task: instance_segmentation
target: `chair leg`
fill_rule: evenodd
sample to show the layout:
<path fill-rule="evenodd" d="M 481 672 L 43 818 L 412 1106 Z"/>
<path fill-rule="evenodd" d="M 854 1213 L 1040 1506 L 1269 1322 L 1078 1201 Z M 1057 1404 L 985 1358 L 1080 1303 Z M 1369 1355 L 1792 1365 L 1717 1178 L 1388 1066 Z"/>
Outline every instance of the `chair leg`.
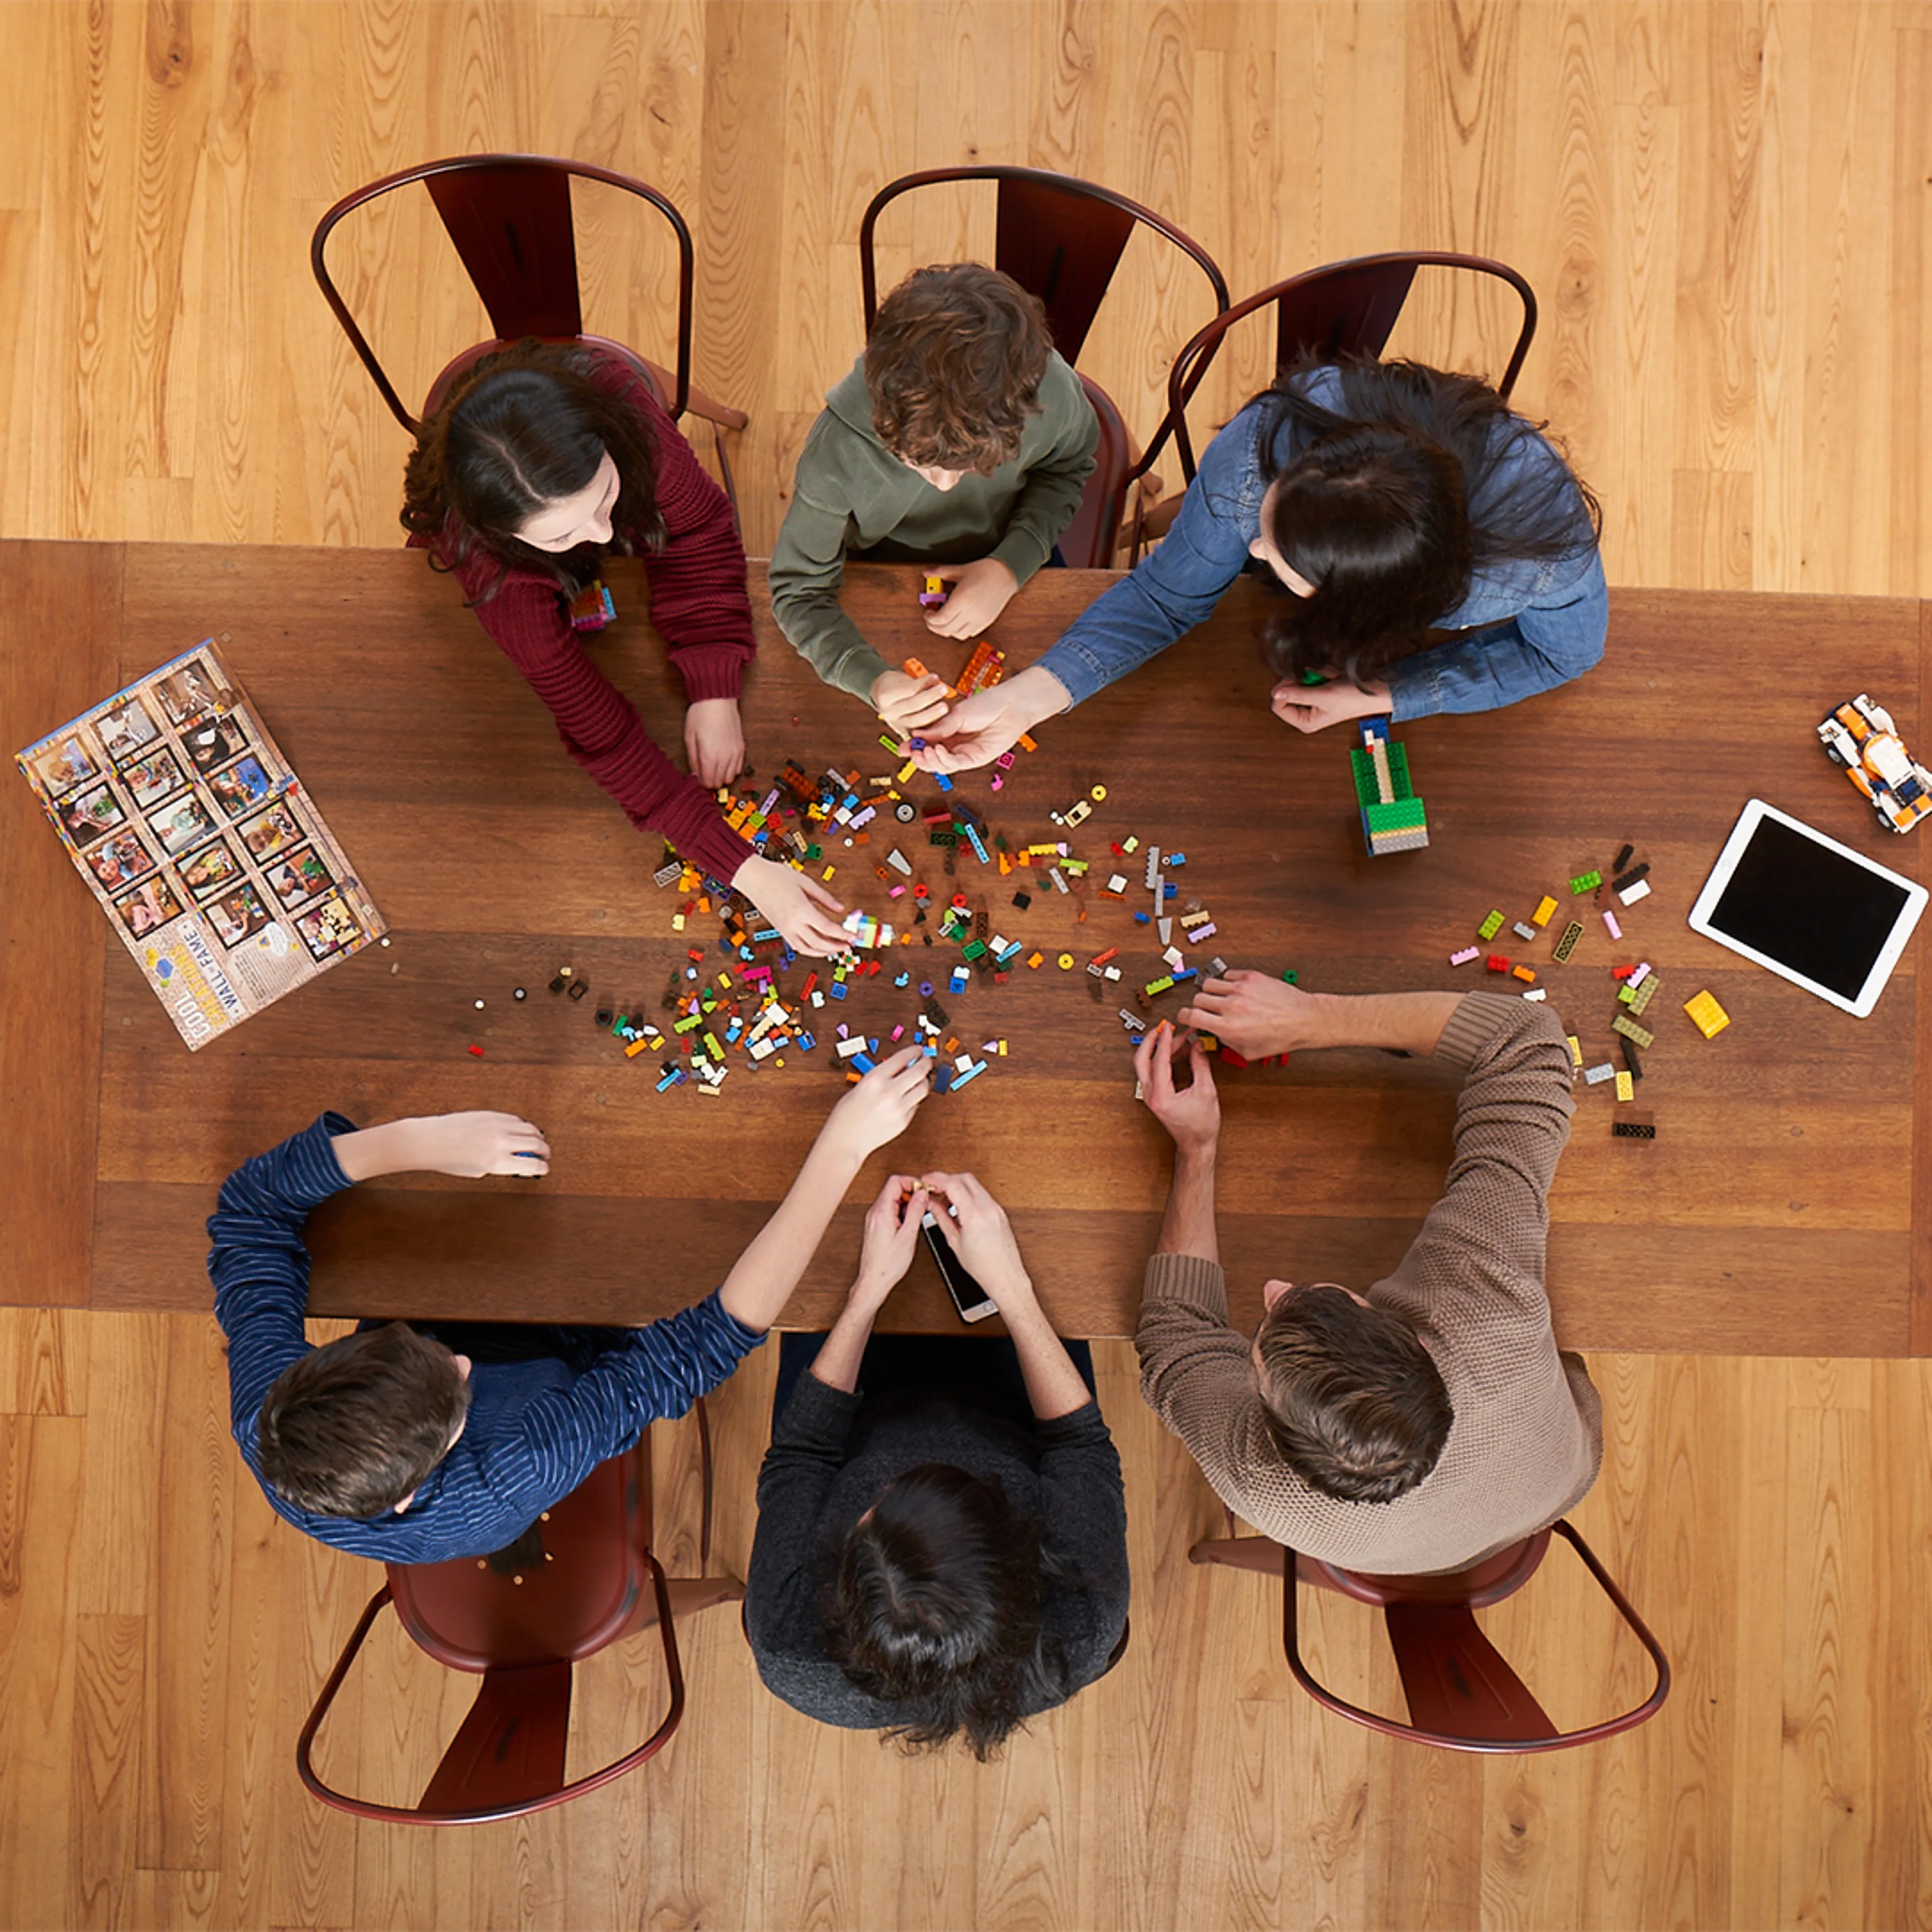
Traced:
<path fill-rule="evenodd" d="M 698 1430 L 701 1481 L 700 1570 L 709 1570 L 712 1541 L 714 1491 L 714 1474 L 712 1450 L 707 1409 L 703 1396 L 698 1396 L 694 1403 Z"/>
<path fill-rule="evenodd" d="M 1264 1537 L 1250 1537 L 1206 1540 L 1196 1544 L 1190 1550 L 1190 1561 L 1194 1564 L 1224 1565 L 1278 1576 L 1282 1574 L 1284 1562 L 1283 1546 Z"/>
<path fill-rule="evenodd" d="M 748 426 L 749 417 L 746 412 L 722 403 L 693 385 L 688 390 L 687 412 L 721 428 L 742 431 Z"/>

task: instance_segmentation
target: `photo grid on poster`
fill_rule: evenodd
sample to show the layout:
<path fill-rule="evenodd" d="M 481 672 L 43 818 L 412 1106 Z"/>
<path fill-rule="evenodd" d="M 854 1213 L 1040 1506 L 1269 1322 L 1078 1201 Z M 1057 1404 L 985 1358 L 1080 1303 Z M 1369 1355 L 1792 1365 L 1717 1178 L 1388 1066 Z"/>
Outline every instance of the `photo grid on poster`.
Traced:
<path fill-rule="evenodd" d="M 15 754 L 57 832 L 190 1049 L 196 1048 L 380 937 L 386 928 L 327 826 L 209 642 L 206 641 Z"/>

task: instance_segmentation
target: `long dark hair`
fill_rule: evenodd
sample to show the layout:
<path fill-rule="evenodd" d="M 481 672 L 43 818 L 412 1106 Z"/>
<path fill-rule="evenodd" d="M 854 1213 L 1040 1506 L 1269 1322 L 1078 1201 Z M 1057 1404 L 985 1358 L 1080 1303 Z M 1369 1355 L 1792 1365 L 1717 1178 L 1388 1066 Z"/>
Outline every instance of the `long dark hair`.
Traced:
<path fill-rule="evenodd" d="M 998 1484 L 937 1462 L 910 1468 L 889 1484 L 845 1540 L 825 1606 L 824 1640 L 827 1653 L 857 1688 L 909 1713 L 890 1732 L 910 1748 L 941 1747 L 958 1735 L 982 1762 L 993 1755 L 1028 1713 L 1064 1699 L 1066 1669 L 1042 1642 L 1041 1605 L 1046 1575 L 1038 1522 L 1014 1508 Z"/>
<path fill-rule="evenodd" d="M 1562 464 L 1540 466 L 1500 497 L 1488 486 L 1537 431 L 1484 382 L 1408 362 L 1310 356 L 1293 366 L 1258 398 L 1256 454 L 1262 478 L 1276 488 L 1267 534 L 1286 563 L 1316 588 L 1312 597 L 1286 596 L 1267 633 L 1271 660 L 1283 676 L 1334 670 L 1361 686 L 1430 642 L 1432 628 L 1465 600 L 1475 572 L 1503 560 L 1553 560 L 1593 547 L 1600 531 L 1600 510 L 1593 494 Z M 1341 407 L 1331 410 L 1309 400 L 1306 377 L 1331 362 L 1341 380 Z M 1299 452 L 1284 462 L 1283 446 L 1299 443 Z"/>
<path fill-rule="evenodd" d="M 665 536 L 656 500 L 656 454 L 651 430 L 632 409 L 594 380 L 589 352 L 528 339 L 478 362 L 457 380 L 440 409 L 422 424 L 406 468 L 403 526 L 430 541 L 432 566 L 455 570 L 479 550 L 508 566 L 550 575 L 566 594 L 574 596 L 599 573 L 602 547 L 585 544 L 565 553 L 550 553 L 522 542 L 515 532 L 534 513 L 587 487 L 608 452 L 620 475 L 620 548 L 659 547 Z M 500 584 L 500 570 L 476 601 L 487 602 Z"/>

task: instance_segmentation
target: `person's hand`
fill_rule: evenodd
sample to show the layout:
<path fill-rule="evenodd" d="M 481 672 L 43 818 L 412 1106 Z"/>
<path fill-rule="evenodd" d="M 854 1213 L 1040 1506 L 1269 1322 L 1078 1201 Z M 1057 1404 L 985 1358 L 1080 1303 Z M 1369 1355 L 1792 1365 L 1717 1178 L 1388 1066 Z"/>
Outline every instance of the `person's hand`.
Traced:
<path fill-rule="evenodd" d="M 1052 674 L 1030 666 L 1026 670 L 957 702 L 927 734 L 926 748 L 910 754 L 922 770 L 949 772 L 976 768 L 992 763 L 1043 718 L 1066 709 L 1070 694 Z"/>
<path fill-rule="evenodd" d="M 977 637 L 991 627 L 1019 588 L 1016 576 L 1003 561 L 988 556 L 967 564 L 955 571 L 943 568 L 934 573 L 950 581 L 952 586 L 945 604 L 923 612 L 927 628 L 937 634 L 961 639 Z"/>
<path fill-rule="evenodd" d="M 731 885 L 752 902 L 796 952 L 812 956 L 830 956 L 851 950 L 853 940 L 838 922 L 846 908 L 819 883 L 788 866 L 754 856 L 746 860 L 732 877 Z"/>
<path fill-rule="evenodd" d="M 1317 1036 L 1312 1018 L 1318 1004 L 1316 997 L 1276 976 L 1249 969 L 1234 969 L 1222 977 L 1203 981 L 1192 1004 L 1180 1012 L 1180 1023 L 1208 1032 L 1245 1058 L 1259 1058 L 1313 1044 Z"/>
<path fill-rule="evenodd" d="M 954 1213 L 941 1223 L 958 1258 L 1003 1314 L 1034 1300 L 1034 1292 L 1005 1210 L 973 1174 L 934 1172 L 922 1176 L 922 1186 L 946 1198 Z"/>
<path fill-rule="evenodd" d="M 903 1132 L 929 1090 L 931 1064 L 920 1046 L 908 1046 L 880 1062 L 838 1101 L 821 1130 L 820 1139 L 857 1166 L 874 1150 L 888 1144 Z"/>
<path fill-rule="evenodd" d="M 405 1123 L 412 1168 L 468 1178 L 490 1174 L 541 1175 L 548 1172 L 549 1147 L 540 1130 L 522 1118 L 501 1112 L 474 1111 L 418 1118 Z"/>
<path fill-rule="evenodd" d="M 1135 1065 L 1144 1100 L 1180 1150 L 1190 1152 L 1210 1151 L 1218 1142 L 1220 1120 L 1218 1096 L 1207 1055 L 1196 1037 L 1186 1040 L 1191 1083 L 1184 1089 L 1175 1088 L 1172 1064 L 1181 1042 L 1166 1020 L 1143 1037 L 1136 1049 Z"/>
<path fill-rule="evenodd" d="M 911 1176 L 890 1175 L 866 1214 L 860 1264 L 848 1298 L 848 1304 L 874 1314 L 908 1270 L 920 1239 L 920 1223 L 930 1198 L 925 1187 Z"/>
<path fill-rule="evenodd" d="M 734 698 L 697 700 L 687 706 L 683 735 L 690 769 L 698 781 L 709 790 L 729 784 L 745 766 L 745 742 L 737 701 Z"/>
<path fill-rule="evenodd" d="M 1387 683 L 1372 680 L 1362 688 L 1344 678 L 1338 678 L 1323 685 L 1307 686 L 1291 679 L 1276 684 L 1271 692 L 1270 710 L 1285 722 L 1306 734 L 1356 717 L 1388 713 L 1392 710 L 1392 695 Z"/>
<path fill-rule="evenodd" d="M 874 680 L 869 693 L 870 702 L 889 728 L 904 736 L 922 732 L 946 715 L 949 700 L 946 682 L 931 672 L 917 680 L 903 672 L 888 670 Z"/>

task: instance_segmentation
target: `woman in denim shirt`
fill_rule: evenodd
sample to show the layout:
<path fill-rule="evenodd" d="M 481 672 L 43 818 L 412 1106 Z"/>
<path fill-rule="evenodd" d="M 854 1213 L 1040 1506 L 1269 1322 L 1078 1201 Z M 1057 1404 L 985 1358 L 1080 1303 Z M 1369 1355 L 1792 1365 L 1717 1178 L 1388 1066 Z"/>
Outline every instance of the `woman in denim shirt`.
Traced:
<path fill-rule="evenodd" d="M 1275 713 L 1304 732 L 1371 713 L 1396 719 L 1499 708 L 1581 675 L 1601 658 L 1608 618 L 1595 502 L 1550 442 L 1480 382 L 1408 364 L 1357 358 L 1298 370 L 1243 410 L 1212 441 L 1169 533 L 1132 574 L 1095 602 L 1033 667 L 957 706 L 926 734 L 934 742 L 920 760 L 940 771 L 985 764 L 1042 718 L 1069 708 L 1162 651 L 1204 619 L 1252 556 L 1297 598 L 1268 628 L 1271 654 L 1283 677 L 1272 694 Z M 1330 682 L 1304 682 L 1302 673 L 1327 674 Z"/>

